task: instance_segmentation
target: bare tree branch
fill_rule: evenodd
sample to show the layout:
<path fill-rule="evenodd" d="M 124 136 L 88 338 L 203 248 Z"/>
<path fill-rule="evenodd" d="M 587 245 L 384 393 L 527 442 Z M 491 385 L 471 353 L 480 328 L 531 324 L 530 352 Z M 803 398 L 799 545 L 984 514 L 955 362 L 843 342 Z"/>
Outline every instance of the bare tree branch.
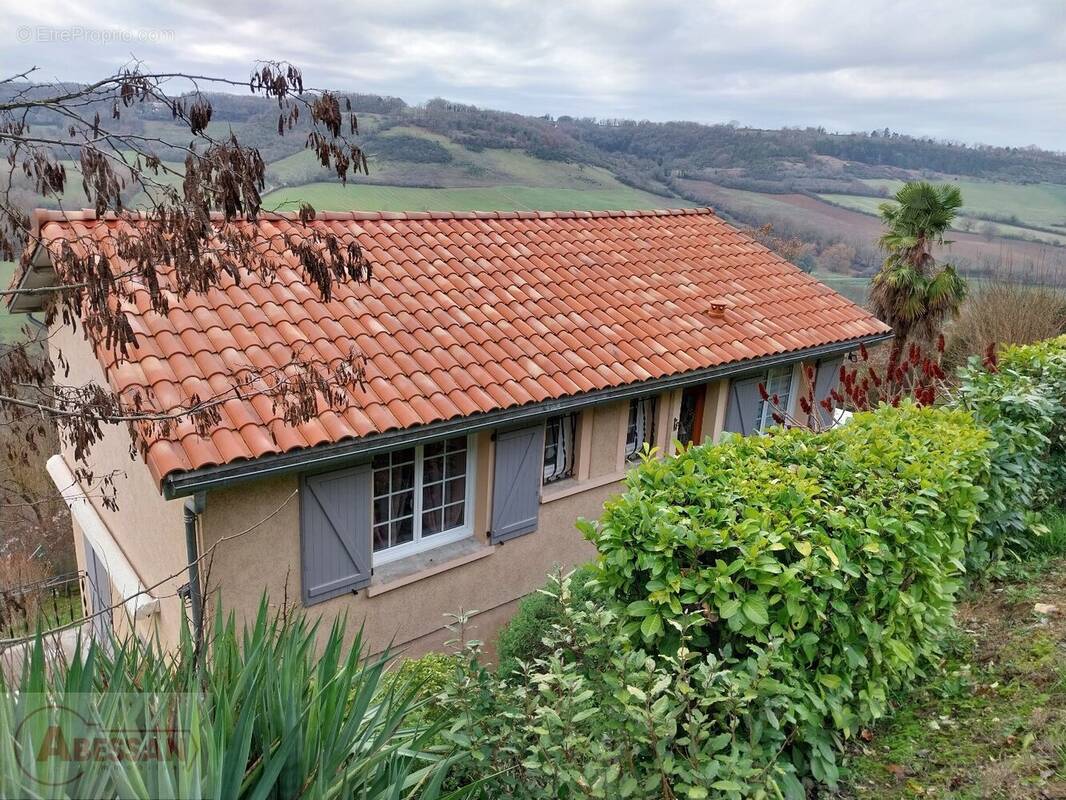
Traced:
<path fill-rule="evenodd" d="M 137 450 L 188 422 L 203 436 L 219 423 L 222 402 L 266 395 L 284 423 L 296 425 L 315 417 L 322 408 L 346 404 L 363 378 L 362 354 L 354 351 L 331 364 L 303 358 L 297 351 L 290 362 L 268 370 L 249 367 L 230 377 L 230 386 L 208 397 L 188 397 L 166 406 L 148 389 L 117 394 L 109 386 L 65 384 L 69 369 L 64 352 L 47 342 L 64 325 L 79 326 L 92 350 L 119 364 L 138 346 L 129 310 L 146 304 L 155 313 L 166 314 L 174 298 L 204 291 L 250 274 L 266 282 L 281 265 L 295 264 L 325 300 L 337 282 L 369 281 L 370 267 L 353 234 L 307 224 L 298 231 L 264 236 L 258 224 L 265 185 L 265 162 L 258 148 L 244 145 L 230 130 L 212 134 L 213 108 L 204 87 L 244 90 L 277 103 L 279 136 L 299 135 L 321 165 L 334 171 L 341 181 L 367 170 L 366 156 L 354 140 L 359 128 L 349 103 L 330 91 L 306 88 L 299 68 L 283 62 L 258 62 L 246 82 L 193 73 L 143 70 L 136 61 L 90 84 L 25 84 L 35 67 L 0 80 L 0 152 L 8 163 L 0 179 L 0 259 L 21 257 L 20 270 L 32 269 L 30 256 L 44 246 L 56 278 L 49 285 L 25 290 L 0 289 L 0 296 L 40 298 L 45 333 L 0 349 L 0 420 L 21 426 L 25 439 L 9 444 L 8 460 L 18 459 L 17 448 L 33 453 L 52 427 L 81 462 L 109 426 L 126 425 Z M 67 226 L 61 240 L 46 240 L 35 226 L 26 198 L 40 198 L 57 206 L 59 220 L 72 219 L 63 201 L 83 196 L 98 219 L 115 219 L 118 226 Z M 180 134 L 172 137 L 131 129 L 124 120 L 141 112 L 167 112 Z M 305 204 L 298 212 L 302 223 L 314 221 L 315 210 Z"/>

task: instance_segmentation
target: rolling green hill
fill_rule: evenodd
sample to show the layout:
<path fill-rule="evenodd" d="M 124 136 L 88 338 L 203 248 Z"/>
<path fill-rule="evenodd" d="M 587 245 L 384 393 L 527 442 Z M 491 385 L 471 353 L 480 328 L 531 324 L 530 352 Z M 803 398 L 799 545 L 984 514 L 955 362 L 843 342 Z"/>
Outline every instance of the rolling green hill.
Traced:
<path fill-rule="evenodd" d="M 336 183 L 318 182 L 276 190 L 264 198 L 264 207 L 274 210 L 294 210 L 303 202 L 308 202 L 317 210 L 379 210 L 383 211 L 570 210 L 648 209 L 693 205 L 682 200 L 666 198 L 619 185 L 615 188 L 586 190 L 513 185 L 464 188 L 418 188 L 349 183 L 346 187 Z"/>
<path fill-rule="evenodd" d="M 363 142 L 370 164 L 370 173 L 363 181 L 381 185 L 420 188 L 515 186 L 576 190 L 617 191 L 629 189 L 611 171 L 603 167 L 577 162 L 545 160 L 516 149 L 486 148 L 471 150 L 442 135 L 411 126 L 396 126 Z M 300 151 L 271 163 L 267 172 L 269 184 L 273 189 L 334 180 L 329 170 L 324 170 L 310 151 Z"/>
<path fill-rule="evenodd" d="M 820 275 L 858 298 L 864 282 L 884 261 L 876 243 L 882 231 L 876 207 L 905 180 L 955 181 L 964 194 L 965 211 L 944 255 L 971 277 L 1007 276 L 1011 280 L 1047 282 L 1052 275 L 1066 280 L 1066 155 L 1027 148 L 968 146 L 886 131 L 835 133 L 817 127 L 763 130 L 732 125 L 519 115 L 436 99 L 415 107 L 398 98 L 350 95 L 360 128 L 355 141 L 367 153 L 371 173 L 343 185 L 304 148 L 309 128 L 306 118 L 278 137 L 276 104 L 262 98 L 211 94 L 214 113 L 209 133 L 218 139 L 233 133 L 243 145 L 258 148 L 267 165 L 264 207 L 291 211 L 304 201 L 321 210 L 503 210 L 632 209 L 711 205 L 726 219 L 746 228 L 774 227 L 761 237 Z M 161 142 L 184 143 L 189 139 L 164 109 L 131 107 L 117 123 L 125 132 Z M 71 175 L 65 207 L 85 206 L 76 175 Z M 17 187 L 23 206 L 42 204 L 27 187 Z M 179 160 L 184 152 L 159 143 L 161 159 Z M 58 123 L 40 113 L 32 122 L 45 132 Z M 135 206 L 143 197 L 124 198 Z"/>

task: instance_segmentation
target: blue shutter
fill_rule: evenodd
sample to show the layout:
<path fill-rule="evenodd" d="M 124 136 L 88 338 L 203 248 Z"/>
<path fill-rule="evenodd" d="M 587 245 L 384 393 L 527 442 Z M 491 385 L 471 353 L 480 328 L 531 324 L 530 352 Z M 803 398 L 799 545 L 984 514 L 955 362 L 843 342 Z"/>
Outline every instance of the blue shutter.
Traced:
<path fill-rule="evenodd" d="M 817 366 L 814 394 L 814 411 L 812 416 L 816 415 L 818 424 L 823 427 L 832 423 L 832 417 L 821 405 L 821 401 L 830 397 L 831 392 L 839 386 L 839 371 L 843 362 L 843 358 L 834 358 L 820 361 Z"/>
<path fill-rule="evenodd" d="M 761 400 L 758 390 L 759 384 L 765 381 L 765 375 L 761 374 L 751 378 L 731 381 L 724 430 L 748 436 L 756 430 L 758 422 L 757 417 Z"/>
<path fill-rule="evenodd" d="M 372 562 L 371 539 L 371 465 L 367 463 L 348 469 L 301 478 L 300 506 L 301 528 L 302 595 L 305 604 L 310 605 L 366 586 L 370 583 Z"/>
<path fill-rule="evenodd" d="M 544 424 L 539 424 L 531 427 L 497 433 L 495 445 L 495 461 L 491 534 L 491 542 L 496 543 L 536 531 L 538 524 L 544 445 Z"/>

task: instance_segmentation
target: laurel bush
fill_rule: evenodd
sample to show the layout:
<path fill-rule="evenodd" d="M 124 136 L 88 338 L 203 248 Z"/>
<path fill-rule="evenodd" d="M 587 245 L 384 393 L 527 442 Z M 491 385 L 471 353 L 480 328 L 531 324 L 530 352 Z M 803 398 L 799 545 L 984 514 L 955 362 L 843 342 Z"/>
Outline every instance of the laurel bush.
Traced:
<path fill-rule="evenodd" d="M 971 412 L 982 427 L 989 431 L 993 444 L 987 497 L 980 510 L 980 519 L 967 550 L 967 567 L 972 571 L 998 571 L 1006 558 L 1023 556 L 1046 531 L 1037 514 L 1042 508 L 1062 502 L 1066 488 L 1066 336 L 1056 340 L 1005 349 L 994 364 L 982 364 L 975 358 L 958 372 L 959 384 L 954 404 Z"/>
<path fill-rule="evenodd" d="M 640 648 L 670 656 L 682 648 L 737 658 L 741 667 L 769 649 L 778 655 L 776 679 L 791 698 L 790 750 L 793 762 L 807 764 L 814 778 L 832 785 L 837 777 L 833 745 L 886 712 L 888 692 L 920 675 L 950 623 L 970 533 L 986 495 L 991 446 L 989 434 L 964 410 L 921 408 L 908 404 L 856 415 L 849 424 L 820 435 L 796 429 L 690 449 L 671 460 L 648 460 L 629 475 L 624 494 L 606 504 L 603 517 L 585 530 L 600 551 L 600 581 L 630 617 L 624 629 Z M 752 729 L 782 722 L 776 713 L 750 722 Z"/>

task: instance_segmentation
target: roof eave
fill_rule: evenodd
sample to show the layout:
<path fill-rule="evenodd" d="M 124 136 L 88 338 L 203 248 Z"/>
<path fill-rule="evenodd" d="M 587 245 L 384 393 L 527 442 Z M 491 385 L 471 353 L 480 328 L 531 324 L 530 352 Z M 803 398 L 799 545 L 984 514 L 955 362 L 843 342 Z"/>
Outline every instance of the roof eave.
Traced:
<path fill-rule="evenodd" d="M 859 337 L 809 348 L 672 375 L 641 382 L 584 393 L 547 401 L 472 415 L 283 453 L 268 454 L 252 459 L 168 474 L 161 481 L 162 494 L 167 500 L 253 481 L 292 473 L 335 469 L 374 454 L 399 447 L 500 426 L 515 425 L 578 409 L 706 382 L 780 364 L 850 352 L 860 346 L 877 344 L 892 338 L 891 331 Z"/>
<path fill-rule="evenodd" d="M 53 291 L 52 287 L 56 284 L 56 274 L 47 250 L 39 243 L 35 248 L 27 266 L 22 272 L 11 294 L 7 296 L 6 305 L 10 313 L 31 313 L 43 310 L 46 296 Z"/>

